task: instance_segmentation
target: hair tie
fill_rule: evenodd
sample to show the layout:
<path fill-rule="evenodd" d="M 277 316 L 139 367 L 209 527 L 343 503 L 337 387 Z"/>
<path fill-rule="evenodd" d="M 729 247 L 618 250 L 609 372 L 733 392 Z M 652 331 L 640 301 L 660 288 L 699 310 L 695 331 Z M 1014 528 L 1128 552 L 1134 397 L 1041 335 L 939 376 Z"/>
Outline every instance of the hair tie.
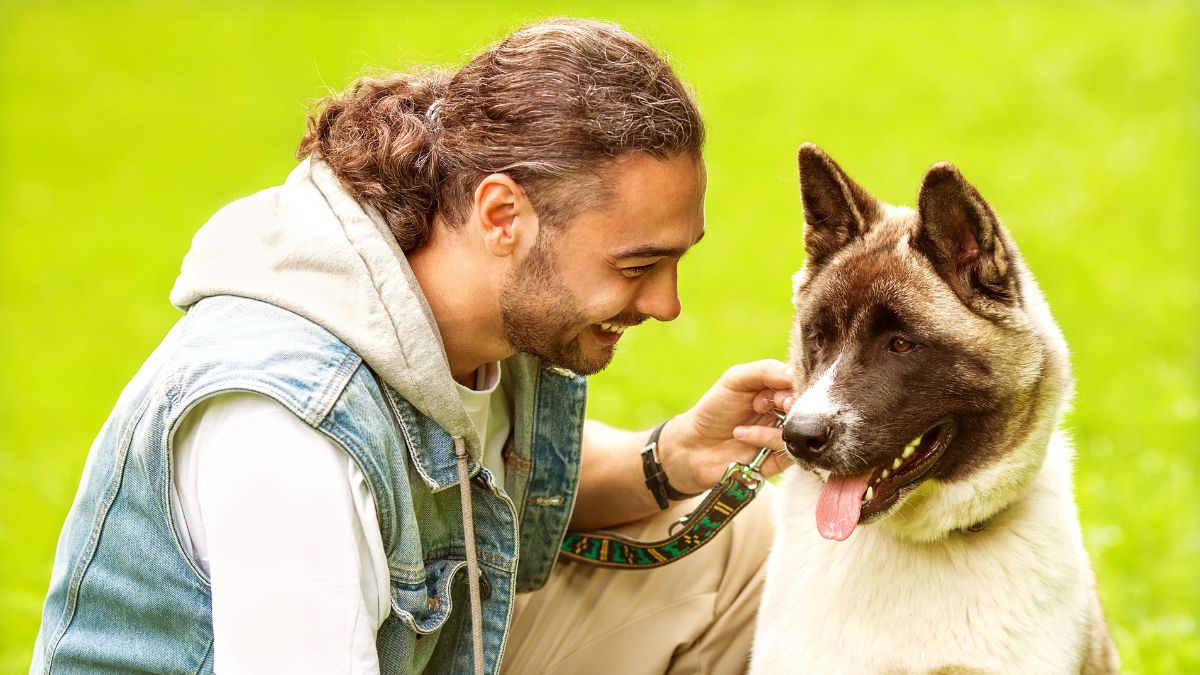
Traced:
<path fill-rule="evenodd" d="M 428 126 L 433 127 L 437 126 L 438 122 L 438 115 L 440 108 L 444 101 L 444 98 L 440 97 L 433 101 L 427 109 L 425 115 L 426 121 Z"/>

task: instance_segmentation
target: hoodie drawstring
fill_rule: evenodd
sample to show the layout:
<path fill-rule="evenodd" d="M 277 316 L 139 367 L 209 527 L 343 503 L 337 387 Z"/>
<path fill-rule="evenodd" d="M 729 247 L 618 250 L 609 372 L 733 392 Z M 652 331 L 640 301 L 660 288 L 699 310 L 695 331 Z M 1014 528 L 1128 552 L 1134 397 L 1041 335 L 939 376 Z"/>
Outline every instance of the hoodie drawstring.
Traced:
<path fill-rule="evenodd" d="M 459 481 L 468 575 L 468 586 L 470 599 L 473 652 L 473 670 L 476 675 L 484 675 L 483 644 L 482 605 L 472 503 L 468 470 L 468 457 L 464 440 L 460 437 L 454 437 L 457 470 Z"/>

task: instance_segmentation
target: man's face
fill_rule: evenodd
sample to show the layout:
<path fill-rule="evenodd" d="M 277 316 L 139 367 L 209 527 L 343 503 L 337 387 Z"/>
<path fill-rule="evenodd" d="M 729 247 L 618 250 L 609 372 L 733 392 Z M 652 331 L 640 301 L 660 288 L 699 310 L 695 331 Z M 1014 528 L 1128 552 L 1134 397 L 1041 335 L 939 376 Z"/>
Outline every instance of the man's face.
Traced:
<path fill-rule="evenodd" d="M 598 208 L 582 212 L 553 232 L 543 232 L 534 247 L 508 276 L 501 297 L 502 327 L 505 339 L 515 350 L 534 354 L 551 363 L 582 374 L 595 374 L 608 364 L 623 330 L 650 318 L 669 322 L 681 312 L 676 283 L 679 258 L 704 235 L 703 201 L 706 179 L 703 164 L 685 154 L 663 161 L 640 153 L 618 160 L 610 175 L 611 198 Z"/>

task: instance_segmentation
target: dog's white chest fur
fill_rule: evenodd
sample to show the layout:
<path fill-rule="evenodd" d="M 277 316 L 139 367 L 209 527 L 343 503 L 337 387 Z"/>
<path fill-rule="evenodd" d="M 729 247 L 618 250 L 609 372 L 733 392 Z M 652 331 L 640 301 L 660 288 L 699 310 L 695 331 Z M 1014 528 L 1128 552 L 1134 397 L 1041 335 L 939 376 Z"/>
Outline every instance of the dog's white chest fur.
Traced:
<path fill-rule="evenodd" d="M 770 558 L 750 671 L 757 674 L 931 672 L 1061 673 L 1078 672 L 1090 620 L 1092 579 L 1070 491 L 1070 447 L 1056 435 L 1042 470 L 1028 492 L 983 531 L 955 534 L 939 542 L 917 543 L 897 538 L 883 523 L 862 526 L 845 542 L 826 541 L 817 534 L 813 514 L 820 485 L 815 477 L 795 469 L 784 479 L 777 502 L 777 535 Z"/>

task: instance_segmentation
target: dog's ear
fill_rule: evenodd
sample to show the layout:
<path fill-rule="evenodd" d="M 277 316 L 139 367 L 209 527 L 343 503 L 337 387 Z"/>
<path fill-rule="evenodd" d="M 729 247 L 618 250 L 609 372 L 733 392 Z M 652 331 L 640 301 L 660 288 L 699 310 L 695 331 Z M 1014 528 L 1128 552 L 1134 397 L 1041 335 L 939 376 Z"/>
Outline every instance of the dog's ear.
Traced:
<path fill-rule="evenodd" d="M 1015 281 L 1000 222 L 990 206 L 952 164 L 942 162 L 932 166 L 925 175 L 918 197 L 919 230 L 913 245 L 931 260 L 935 268 L 963 301 L 968 302 L 980 294 L 1002 302 L 1012 302 L 1016 296 Z"/>
<path fill-rule="evenodd" d="M 805 247 L 809 262 L 819 264 L 865 231 L 879 216 L 882 210 L 878 201 L 848 177 L 842 169 L 816 145 L 808 142 L 799 147 L 798 156 L 800 187 L 805 219 L 804 238 Z"/>

